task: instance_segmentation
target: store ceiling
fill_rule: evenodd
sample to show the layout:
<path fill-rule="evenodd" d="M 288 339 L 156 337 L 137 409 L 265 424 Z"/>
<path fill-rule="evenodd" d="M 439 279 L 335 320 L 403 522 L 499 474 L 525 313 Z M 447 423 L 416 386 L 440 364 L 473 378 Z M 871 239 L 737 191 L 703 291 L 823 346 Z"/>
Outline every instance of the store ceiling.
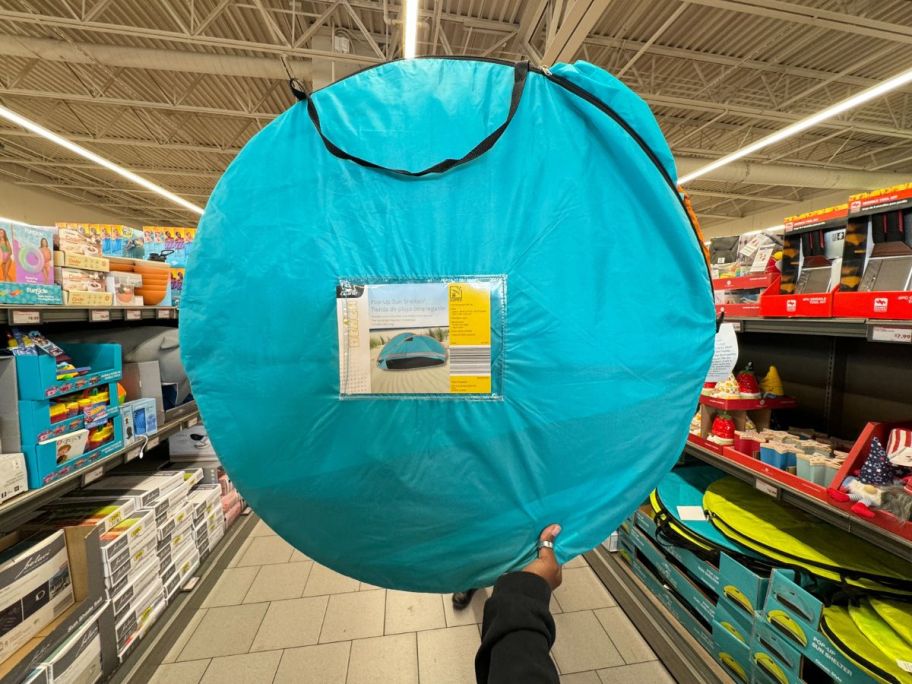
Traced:
<path fill-rule="evenodd" d="M 318 85 L 349 70 L 397 57 L 401 48 L 401 1 L 371 0 L 0 0 L 0 103 L 202 205 L 222 171 L 248 139 L 293 102 L 286 84 L 288 72 Z M 898 0 L 420 0 L 419 54 L 467 54 L 546 63 L 584 59 L 607 68 L 649 102 L 683 169 L 688 171 L 912 66 L 912 1 Z M 701 221 L 708 227 L 780 207 L 785 215 L 793 203 L 830 192 L 877 187 L 912 176 L 912 88 L 901 89 L 689 185 Z M 136 221 L 192 222 L 193 215 L 25 131 L 8 126 L 0 128 L 0 179 L 47 190 Z M 333 51 L 333 37 L 349 39 L 349 53 Z"/>

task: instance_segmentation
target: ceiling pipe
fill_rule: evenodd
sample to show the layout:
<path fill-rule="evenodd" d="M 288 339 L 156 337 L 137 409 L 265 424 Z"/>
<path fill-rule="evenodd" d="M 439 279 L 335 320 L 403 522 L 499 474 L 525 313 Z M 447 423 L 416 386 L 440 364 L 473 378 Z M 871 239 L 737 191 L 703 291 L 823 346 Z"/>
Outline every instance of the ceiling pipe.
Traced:
<path fill-rule="evenodd" d="M 6 35 L 0 35 L 0 55 L 71 63 L 88 64 L 99 63 L 110 67 L 135 68 L 237 77 L 261 78 L 283 80 L 289 77 L 280 58 L 225 55 L 169 49 L 156 49 L 100 45 L 76 42 L 72 43 L 53 39 Z M 285 61 L 294 77 L 309 82 L 311 74 L 311 65 L 309 61 L 287 58 Z"/>
<path fill-rule="evenodd" d="M 908 175 L 885 172 L 878 172 L 792 166 L 780 164 L 768 164 L 739 160 L 701 176 L 699 180 L 779 186 L 858 191 L 875 189 L 907 182 Z M 676 160 L 678 175 L 683 176 L 705 166 L 711 160 L 695 158 L 679 157 Z"/>

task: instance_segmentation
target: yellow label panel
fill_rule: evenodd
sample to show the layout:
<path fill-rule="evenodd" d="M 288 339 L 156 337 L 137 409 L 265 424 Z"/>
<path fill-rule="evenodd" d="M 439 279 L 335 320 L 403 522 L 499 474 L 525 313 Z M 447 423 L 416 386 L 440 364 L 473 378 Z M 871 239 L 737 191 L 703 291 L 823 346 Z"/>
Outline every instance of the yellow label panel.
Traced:
<path fill-rule="evenodd" d="M 448 284 L 449 307 L 450 345 L 491 345 L 491 314 L 490 289 L 486 286 L 462 282 Z"/>

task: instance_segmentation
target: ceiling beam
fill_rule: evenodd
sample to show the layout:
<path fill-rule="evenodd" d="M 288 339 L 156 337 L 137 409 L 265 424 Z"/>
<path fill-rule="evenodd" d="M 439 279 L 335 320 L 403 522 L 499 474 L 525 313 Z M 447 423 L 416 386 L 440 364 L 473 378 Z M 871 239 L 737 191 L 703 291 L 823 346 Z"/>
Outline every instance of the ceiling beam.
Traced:
<path fill-rule="evenodd" d="M 61 160 L 27 159 L 0 157 L 0 165 L 14 165 L 39 168 L 56 168 L 86 170 L 107 173 L 113 173 L 93 163 Z M 128 166 L 129 170 L 142 175 L 179 176 L 184 176 L 192 178 L 200 178 L 219 179 L 222 173 L 214 172 L 209 169 L 183 169 L 152 167 L 144 167 Z"/>
<path fill-rule="evenodd" d="M 161 48 L 144 48 L 93 44 L 81 42 L 0 34 L 0 55 L 38 59 L 69 64 L 100 64 L 111 67 L 146 69 L 225 76 L 287 80 L 287 72 L 280 59 L 271 57 L 228 55 Z M 301 78 L 310 78 L 310 60 L 287 59 L 289 68 Z"/>
<path fill-rule="evenodd" d="M 565 13 L 562 21 L 557 30 L 553 40 L 545 48 L 542 58 L 543 64 L 549 66 L 558 62 L 570 62 L 575 56 L 612 0 L 576 0 Z"/>
<path fill-rule="evenodd" d="M 379 58 L 351 53 L 345 53 L 284 46 L 266 43 L 202 35 L 186 35 L 178 32 L 126 25 L 95 22 L 86 22 L 65 17 L 14 11 L 0 9 L 0 20 L 15 23 L 19 23 L 100 33 L 196 45 L 247 50 L 270 54 L 311 58 L 330 59 L 336 61 L 370 65 L 382 62 Z"/>
<path fill-rule="evenodd" d="M 877 172 L 793 166 L 782 164 L 767 164 L 749 161 L 739 160 L 702 176 L 700 180 L 771 186 L 778 186 L 860 191 L 892 186 L 909 180 L 906 175 L 886 172 Z M 706 165 L 709 160 L 684 157 L 676 157 L 677 173 L 682 176 Z"/>
<path fill-rule="evenodd" d="M 700 196 L 729 199 L 738 200 L 745 200 L 778 204 L 790 204 L 794 202 L 794 199 L 780 198 L 717 191 L 712 191 L 687 188 L 687 193 L 691 196 Z"/>
<path fill-rule="evenodd" d="M 531 40 L 536 28 L 540 23 L 550 0 L 530 0 L 523 3 L 521 12 L 518 18 L 518 26 L 513 44 L 514 49 L 527 52 L 528 56 L 537 63 L 541 61 L 541 56 L 531 47 Z"/>
<path fill-rule="evenodd" d="M 728 104 L 641 92 L 638 94 L 652 106 L 666 107 L 713 113 L 722 113 L 781 123 L 793 123 L 806 117 L 801 115 L 748 106 Z M 819 128 L 835 129 L 833 128 L 850 129 L 867 134 L 907 139 L 912 139 L 912 128 L 897 128 L 855 121 L 849 122 L 836 118 L 818 124 Z"/>
<path fill-rule="evenodd" d="M 807 25 L 817 28 L 823 28 L 907 44 L 912 44 L 912 34 L 909 27 L 871 19 L 863 16 L 832 11 L 780 0 L 690 0 L 695 4 Z"/>
<path fill-rule="evenodd" d="M 64 131 L 59 134 L 74 142 L 93 144 L 135 147 L 144 147 L 177 151 L 235 156 L 240 150 L 236 147 L 222 147 L 206 145 L 164 142 L 146 139 L 118 138 L 103 138 L 86 135 L 74 134 Z M 0 138 L 9 137 L 21 137 L 44 140 L 43 136 L 23 129 L 14 129 L 0 128 Z"/>

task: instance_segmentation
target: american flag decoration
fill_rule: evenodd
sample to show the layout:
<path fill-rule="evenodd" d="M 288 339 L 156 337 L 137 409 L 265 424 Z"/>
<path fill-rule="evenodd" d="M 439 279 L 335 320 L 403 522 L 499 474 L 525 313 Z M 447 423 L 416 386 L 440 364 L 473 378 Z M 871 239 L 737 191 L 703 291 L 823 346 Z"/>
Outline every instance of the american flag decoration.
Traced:
<path fill-rule="evenodd" d="M 891 431 L 888 442 L 887 450 L 887 454 L 890 461 L 894 466 L 908 467 L 912 467 L 912 429 L 904 428 L 896 428 Z"/>

